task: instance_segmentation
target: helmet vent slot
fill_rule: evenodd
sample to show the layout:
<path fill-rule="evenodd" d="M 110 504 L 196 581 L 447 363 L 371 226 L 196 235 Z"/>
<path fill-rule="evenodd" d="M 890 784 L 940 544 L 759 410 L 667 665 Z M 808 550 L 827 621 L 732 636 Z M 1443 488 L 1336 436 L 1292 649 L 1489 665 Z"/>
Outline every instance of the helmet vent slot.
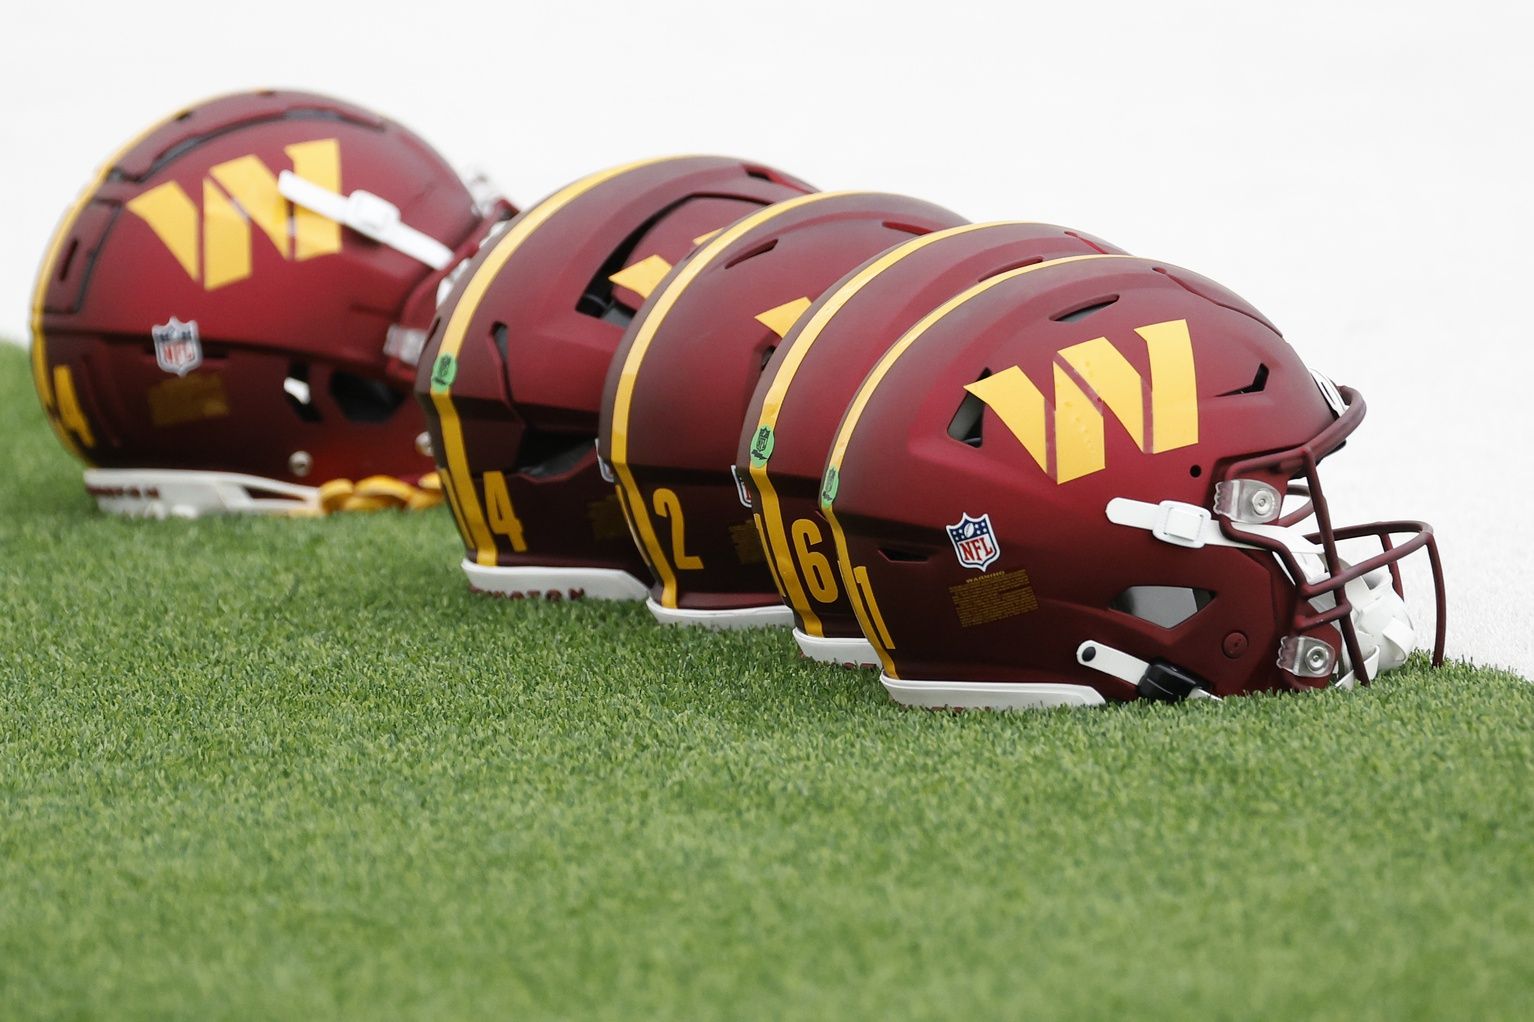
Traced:
<path fill-rule="evenodd" d="M 294 362 L 290 364 L 287 376 L 282 383 L 287 404 L 304 422 L 320 422 L 322 417 L 314 402 L 309 380 L 309 368 L 308 363 Z"/>
<path fill-rule="evenodd" d="M 1075 231 L 1067 230 L 1065 234 L 1082 242 L 1100 254 L 1109 254 L 1108 251 L 1091 239 L 1086 237 Z"/>
<path fill-rule="evenodd" d="M 1089 302 L 1068 309 L 1052 316 L 1051 320 L 1057 322 L 1075 322 L 1086 318 L 1110 306 L 1119 300 L 1119 295 L 1109 295 L 1094 299 Z"/>
<path fill-rule="evenodd" d="M 927 553 L 906 549 L 890 547 L 882 547 L 878 550 L 884 558 L 892 562 L 919 563 L 929 560 L 931 555 Z"/>
<path fill-rule="evenodd" d="M 346 419 L 355 422 L 384 422 L 391 418 L 405 399 L 405 393 L 395 389 L 383 381 L 345 372 L 332 372 L 329 386 L 330 394 Z"/>
<path fill-rule="evenodd" d="M 979 278 L 978 283 L 1024 267 L 1037 264 L 1044 261 L 1044 256 L 1036 256 L 1003 266 Z"/>
<path fill-rule="evenodd" d="M 725 264 L 725 269 L 729 269 L 756 257 L 766 254 L 776 248 L 779 239 L 772 239 L 748 251 Z"/>
<path fill-rule="evenodd" d="M 1110 608 L 1164 628 L 1174 628 L 1191 618 L 1211 602 L 1215 594 L 1209 590 L 1199 588 L 1168 586 L 1131 586 L 1123 591 L 1110 602 Z"/>
<path fill-rule="evenodd" d="M 1251 383 L 1243 387 L 1224 392 L 1217 396 L 1231 396 L 1245 394 L 1261 393 L 1265 388 L 1269 373 L 1269 367 L 1265 364 L 1259 364 L 1258 368 Z"/>
<path fill-rule="evenodd" d="M 882 226 L 887 229 L 919 236 L 925 235 L 931 233 L 931 229 L 922 226 L 895 221 L 883 221 Z"/>
<path fill-rule="evenodd" d="M 500 356 L 503 369 L 508 361 L 508 326 L 502 322 L 495 322 L 492 326 L 491 333 L 493 341 Z"/>
<path fill-rule="evenodd" d="M 769 345 L 764 350 L 761 359 L 761 367 L 764 371 L 777 349 L 777 345 Z"/>
<path fill-rule="evenodd" d="M 639 225 L 611 252 L 587 284 L 576 302 L 576 312 L 599 319 L 625 329 L 638 311 L 618 300 L 614 293 L 615 287 L 610 278 L 626 266 L 640 243 L 656 224 L 669 215 L 689 199 L 684 198 L 665 207 Z"/>
<path fill-rule="evenodd" d="M 59 263 L 58 281 L 62 282 L 68 279 L 69 271 L 79 247 L 79 238 L 72 238 L 63 259 Z"/>
<path fill-rule="evenodd" d="M 979 397 L 972 393 L 967 392 L 956 410 L 948 426 L 947 432 L 950 437 L 974 448 L 980 448 L 983 443 L 984 404 Z M 988 378 L 991 374 L 991 369 L 987 368 L 982 370 L 976 382 Z"/>

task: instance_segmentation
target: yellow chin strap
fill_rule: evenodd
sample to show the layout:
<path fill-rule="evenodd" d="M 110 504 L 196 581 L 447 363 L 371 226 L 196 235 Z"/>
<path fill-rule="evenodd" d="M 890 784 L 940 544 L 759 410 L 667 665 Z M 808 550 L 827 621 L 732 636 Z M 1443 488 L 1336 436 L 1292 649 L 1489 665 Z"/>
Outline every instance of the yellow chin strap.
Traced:
<path fill-rule="evenodd" d="M 355 482 L 345 479 L 330 480 L 319 487 L 319 507 L 312 511 L 298 513 L 321 516 L 345 512 L 367 512 L 391 509 L 414 511 L 433 507 L 443 502 L 443 491 L 439 473 L 433 472 L 423 476 L 415 485 L 392 476 L 376 475 Z"/>

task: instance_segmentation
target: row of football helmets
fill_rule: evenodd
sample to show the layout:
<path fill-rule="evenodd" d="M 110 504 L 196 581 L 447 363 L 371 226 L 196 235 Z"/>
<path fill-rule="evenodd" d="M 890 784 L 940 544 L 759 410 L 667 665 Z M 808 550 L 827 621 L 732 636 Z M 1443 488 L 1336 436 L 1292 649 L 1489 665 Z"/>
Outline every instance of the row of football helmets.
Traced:
<path fill-rule="evenodd" d="M 1362 421 L 1362 396 L 1311 372 L 1262 314 L 1215 282 L 1076 230 L 1030 222 L 971 223 L 943 206 L 883 192 L 822 192 L 773 168 L 725 157 L 675 157 L 630 163 L 577 180 L 523 211 L 461 179 L 418 136 L 371 112 L 316 95 L 259 91 L 199 104 L 156 126 L 109 161 L 61 224 L 38 279 L 31 352 L 35 384 L 59 439 L 88 465 L 85 485 L 104 510 L 165 517 L 229 510 L 301 514 L 447 503 L 467 551 L 462 565 L 473 590 L 513 597 L 643 599 L 660 623 L 721 628 L 789 625 L 802 652 L 815 660 L 876 667 L 893 698 L 916 706 L 1021 707 L 1213 696 L 1362 683 L 1403 662 L 1415 643 L 1397 562 L 1421 548 L 1430 556 L 1436 603 L 1433 663 L 1442 661 L 1445 592 L 1431 528 L 1410 520 L 1334 528 L 1316 468 Z"/>

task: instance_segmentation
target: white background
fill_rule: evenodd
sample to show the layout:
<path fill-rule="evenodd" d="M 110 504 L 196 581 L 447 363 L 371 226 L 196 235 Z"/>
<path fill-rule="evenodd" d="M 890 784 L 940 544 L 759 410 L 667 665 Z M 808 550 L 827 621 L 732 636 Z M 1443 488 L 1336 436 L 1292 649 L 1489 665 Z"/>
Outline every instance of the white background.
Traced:
<path fill-rule="evenodd" d="M 1534 133 L 1534 15 L 1520 3 L 999 3 L 663 2 L 335 4 L 272 0 L 238 8 L 207 2 L 13 4 L 7 12 L 1 80 L 0 336 L 23 337 L 33 272 L 57 217 L 102 158 L 156 118 L 207 94 L 266 85 L 326 91 L 381 110 L 416 129 L 459 164 L 483 167 L 522 205 L 579 175 L 645 155 L 718 151 L 767 161 L 825 188 L 879 188 L 930 198 L 974 219 L 1040 219 L 1090 230 L 1134 252 L 1194 268 L 1234 288 L 1276 321 L 1307 361 L 1367 394 L 1370 416 L 1357 440 L 1327 466 L 1328 492 L 1340 520 L 1416 516 L 1436 523 L 1450 576 L 1450 652 L 1534 674 L 1530 612 L 1534 493 L 1534 328 L 1530 140 Z"/>

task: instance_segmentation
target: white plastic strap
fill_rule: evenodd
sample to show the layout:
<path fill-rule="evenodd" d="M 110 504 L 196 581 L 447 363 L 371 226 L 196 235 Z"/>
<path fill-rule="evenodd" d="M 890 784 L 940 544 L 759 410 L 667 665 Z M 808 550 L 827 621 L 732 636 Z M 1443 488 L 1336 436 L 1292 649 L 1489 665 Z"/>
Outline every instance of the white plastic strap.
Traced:
<path fill-rule="evenodd" d="M 1078 663 L 1126 682 L 1137 686 L 1149 667 L 1148 662 L 1093 640 L 1089 640 L 1080 644 L 1076 654 Z"/>
<path fill-rule="evenodd" d="M 441 242 L 403 223 L 397 206 L 381 197 L 361 189 L 345 195 L 327 189 L 284 169 L 278 176 L 278 191 L 290 201 L 347 227 L 362 235 L 396 250 L 436 270 L 444 270 L 452 260 L 452 250 Z"/>
<path fill-rule="evenodd" d="M 1208 510 L 1199 506 L 1170 500 L 1156 504 L 1125 498 L 1114 498 L 1106 505 L 1106 516 L 1115 524 L 1144 529 L 1166 542 L 1195 549 L 1210 545 L 1250 549 L 1261 549 L 1254 545 L 1229 538 Z M 1235 526 L 1240 532 L 1276 540 L 1298 556 L 1323 554 L 1323 548 L 1307 540 L 1295 528 L 1245 523 Z"/>
<path fill-rule="evenodd" d="M 1336 416 L 1340 417 L 1346 412 L 1347 406 L 1334 382 L 1324 374 L 1314 369 L 1309 369 L 1310 373 L 1328 405 Z"/>

